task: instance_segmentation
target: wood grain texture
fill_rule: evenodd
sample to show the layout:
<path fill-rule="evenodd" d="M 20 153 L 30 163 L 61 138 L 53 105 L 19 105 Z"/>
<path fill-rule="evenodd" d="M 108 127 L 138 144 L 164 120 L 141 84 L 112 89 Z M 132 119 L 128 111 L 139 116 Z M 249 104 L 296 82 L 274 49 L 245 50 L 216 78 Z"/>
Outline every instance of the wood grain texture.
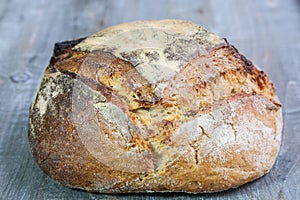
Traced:
<path fill-rule="evenodd" d="M 149 1 L 139 0 L 115 0 L 83 1 L 77 0 L 43 1 L 33 0 L 29 1 L 7 0 L 1 0 L 0 6 L 0 123 L 0 199 L 127 199 L 276 199 L 300 199 L 300 69 L 300 0 L 265 0 L 247 1 L 229 0 L 225 2 L 220 0 L 203 1 L 193 0 L 169 0 L 163 1 L 155 0 Z M 164 19 L 164 18 L 187 19 L 204 26 L 221 36 L 228 38 L 238 49 L 267 73 L 277 88 L 277 94 L 283 104 L 284 114 L 284 121 L 283 140 L 280 153 L 274 167 L 270 173 L 258 180 L 236 189 L 214 194 L 191 195 L 179 193 L 161 194 L 138 194 L 108 195 L 89 193 L 64 187 L 44 175 L 33 160 L 29 150 L 27 134 L 28 109 L 52 53 L 52 49 L 55 42 L 77 38 L 91 34 L 105 27 L 129 21 L 145 19 Z"/>

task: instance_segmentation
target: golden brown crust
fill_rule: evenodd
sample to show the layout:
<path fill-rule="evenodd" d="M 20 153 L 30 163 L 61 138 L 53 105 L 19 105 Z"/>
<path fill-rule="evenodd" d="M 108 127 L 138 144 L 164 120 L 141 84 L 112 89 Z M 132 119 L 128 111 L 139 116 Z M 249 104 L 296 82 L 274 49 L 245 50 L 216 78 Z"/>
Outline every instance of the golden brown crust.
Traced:
<path fill-rule="evenodd" d="M 47 68 L 37 96 L 30 109 L 29 139 L 34 157 L 43 171 L 52 178 L 65 185 L 90 191 L 109 193 L 123 192 L 178 191 L 197 193 L 219 191 L 239 186 L 260 177 L 271 169 L 279 149 L 282 123 L 280 103 L 276 99 L 274 86 L 263 71 L 259 70 L 233 47 L 227 41 L 223 43 L 214 36 L 207 36 L 214 39 L 218 45 L 213 44 L 209 38 L 204 50 L 200 48 L 200 53 L 181 63 L 176 73 L 154 81 L 133 63 L 137 60 L 145 59 L 143 52 L 136 51 L 139 55 L 120 53 L 116 50 L 109 52 L 97 49 L 86 51 L 74 48 L 81 40 L 57 45 L 50 63 Z M 145 60 L 151 65 L 155 65 L 161 61 L 152 61 L 155 52 Z M 130 57 L 134 57 L 134 61 L 130 62 Z M 201 29 L 200 34 L 207 34 Z M 167 55 L 171 55 L 169 50 Z"/>

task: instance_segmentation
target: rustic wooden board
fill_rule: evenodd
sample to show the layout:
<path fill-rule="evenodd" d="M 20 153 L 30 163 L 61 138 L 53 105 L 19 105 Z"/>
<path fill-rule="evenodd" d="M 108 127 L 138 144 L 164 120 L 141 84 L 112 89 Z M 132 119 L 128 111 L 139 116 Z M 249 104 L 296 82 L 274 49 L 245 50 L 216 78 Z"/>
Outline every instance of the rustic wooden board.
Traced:
<path fill-rule="evenodd" d="M 300 199 L 300 68 L 300 0 L 258 0 L 254 1 L 238 0 L 229 0 L 225 2 L 220 0 L 203 1 L 195 0 L 168 0 L 164 1 L 154 0 L 149 1 L 141 0 L 114 0 L 84 1 L 78 0 L 38 1 L 0 0 L 0 7 L 0 174 L 0 199 L 164 199 Z M 277 93 L 284 107 L 284 119 L 283 140 L 280 153 L 274 167 L 269 174 L 258 180 L 242 187 L 224 192 L 212 194 L 193 195 L 178 193 L 162 194 L 104 195 L 69 189 L 53 181 L 41 172 L 31 156 L 27 139 L 27 131 L 28 109 L 42 76 L 44 68 L 47 64 L 52 53 L 53 44 L 58 41 L 78 38 L 95 32 L 105 27 L 124 22 L 145 19 L 163 19 L 170 18 L 191 20 L 226 38 L 250 59 L 267 72 L 277 87 Z"/>

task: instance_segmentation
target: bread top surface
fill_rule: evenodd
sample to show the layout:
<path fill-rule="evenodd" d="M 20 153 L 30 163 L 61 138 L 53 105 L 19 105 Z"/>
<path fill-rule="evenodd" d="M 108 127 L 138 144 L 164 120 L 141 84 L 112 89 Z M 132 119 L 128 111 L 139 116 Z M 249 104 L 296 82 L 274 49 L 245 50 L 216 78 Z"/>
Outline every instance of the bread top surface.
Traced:
<path fill-rule="evenodd" d="M 103 52 L 107 52 L 125 61 L 129 61 L 142 76 L 150 83 L 154 84 L 160 81 L 167 81 L 177 73 L 179 72 L 181 65 L 198 55 L 206 54 L 212 48 L 225 44 L 224 40 L 216 35 L 207 31 L 206 29 L 190 22 L 181 20 L 161 20 L 159 21 L 141 21 L 123 24 L 111 27 L 90 36 L 78 44 L 73 48 L 74 50 L 87 51 L 91 52 L 97 50 Z"/>
<path fill-rule="evenodd" d="M 206 135 L 206 127 L 198 123 L 212 123 L 214 117 L 219 120 L 213 123 L 224 123 L 228 119 L 215 110 L 232 110 L 236 104 L 249 104 L 249 110 L 258 109 L 257 112 L 267 114 L 264 109 L 275 112 L 280 108 L 273 85 L 264 72 L 258 69 L 225 40 L 190 22 L 174 20 L 165 20 L 161 21 L 145 21 L 125 24 L 106 29 L 82 40 L 58 44 L 50 64 L 46 72 L 46 76 L 54 76 L 58 73 L 63 74 L 80 83 L 76 89 L 80 90 L 82 84 L 95 91 L 92 101 L 92 109 L 82 106 L 75 90 L 77 86 L 73 84 L 74 101 L 73 112 L 85 110 L 86 113 L 97 113 L 91 118 L 87 115 L 74 115 L 73 119 L 75 124 L 82 124 L 82 121 L 89 121 L 96 117 L 103 122 L 101 126 L 94 124 L 98 132 L 105 132 L 108 139 L 99 140 L 102 145 L 98 146 L 92 145 L 87 139 L 89 134 L 95 138 L 95 129 L 91 129 L 91 123 L 77 127 L 77 133 L 90 152 L 103 163 L 118 170 L 134 173 L 147 172 L 164 168 L 181 156 L 197 139 L 199 135 Z M 264 123 L 260 127 L 277 127 L 270 120 L 261 118 Z M 123 160 L 122 164 L 116 161 L 110 155 L 106 155 L 106 151 L 113 151 L 115 155 Z M 218 151 L 224 151 L 231 146 L 225 145 Z M 257 120 L 250 120 L 253 126 L 258 124 Z M 218 113 L 219 118 L 212 113 Z"/>
<path fill-rule="evenodd" d="M 113 72 L 121 79 L 125 79 L 129 78 L 127 73 L 138 77 L 134 84 L 135 89 L 149 84 L 155 91 L 147 91 L 149 96 L 153 95 L 161 98 L 162 92 L 171 80 L 183 73 L 186 73 L 184 76 L 196 76 L 187 73 L 198 73 L 199 84 L 209 82 L 209 78 L 231 70 L 242 71 L 241 73 L 248 72 L 251 76 L 251 78 L 256 80 L 256 85 L 267 94 L 269 100 L 273 98 L 275 91 L 272 83 L 263 71 L 259 70 L 244 56 L 239 53 L 235 47 L 231 45 L 224 39 L 213 33 L 209 32 L 204 28 L 191 22 L 182 20 L 147 20 L 128 23 L 110 27 L 94 34 L 86 38 L 75 41 L 67 42 L 67 46 L 60 46 L 61 50 L 53 50 L 59 52 L 54 54 L 52 62 L 59 61 L 59 66 L 56 64 L 61 71 L 69 71 L 91 78 L 97 82 L 107 86 L 113 82 L 105 83 L 100 80 L 104 76 L 111 76 Z M 206 69 L 197 69 L 201 65 L 206 65 Z M 111 69 L 99 69 L 105 67 Z"/>

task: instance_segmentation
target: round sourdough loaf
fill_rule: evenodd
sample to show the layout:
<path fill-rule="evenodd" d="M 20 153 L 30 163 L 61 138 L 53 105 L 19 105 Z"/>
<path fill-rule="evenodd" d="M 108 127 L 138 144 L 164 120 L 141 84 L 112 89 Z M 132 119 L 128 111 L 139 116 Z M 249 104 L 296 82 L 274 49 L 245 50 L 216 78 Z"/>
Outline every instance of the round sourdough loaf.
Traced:
<path fill-rule="evenodd" d="M 64 185 L 89 191 L 108 193 L 141 192 L 166 192 L 175 191 L 196 193 L 221 191 L 239 186 L 262 176 L 271 169 L 280 146 L 282 123 L 281 106 L 275 94 L 274 87 L 264 72 L 255 67 L 252 62 L 238 52 L 236 48 L 220 37 L 193 23 L 179 20 L 163 20 L 159 21 L 141 21 L 114 26 L 82 39 L 55 44 L 54 54 L 46 70 L 39 89 L 30 109 L 29 126 L 29 139 L 33 155 L 40 168 L 49 176 Z"/>

